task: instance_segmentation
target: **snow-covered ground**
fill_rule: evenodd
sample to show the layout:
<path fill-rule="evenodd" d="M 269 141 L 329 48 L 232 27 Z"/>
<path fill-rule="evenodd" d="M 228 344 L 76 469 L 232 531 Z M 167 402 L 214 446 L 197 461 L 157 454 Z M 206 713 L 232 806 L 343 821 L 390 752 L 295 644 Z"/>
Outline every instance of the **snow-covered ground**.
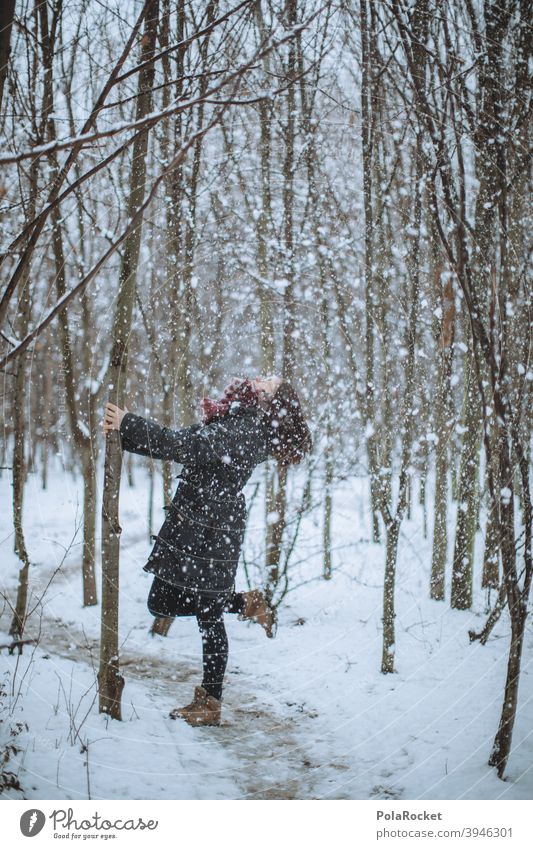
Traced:
<path fill-rule="evenodd" d="M 146 525 L 148 482 L 143 469 L 135 468 L 135 488 L 124 482 L 121 497 L 121 663 L 125 680 L 122 723 L 98 714 L 96 687 L 100 608 L 81 606 L 81 484 L 57 468 L 45 493 L 37 475 L 29 474 L 25 504 L 25 532 L 31 559 L 31 609 L 66 555 L 27 627 L 31 636 L 41 632 L 38 646 L 28 645 L 21 656 L 1 652 L 2 680 L 6 689 L 0 727 L 4 740 L 13 723 L 25 721 L 29 728 L 15 739 L 22 752 L 8 764 L 17 772 L 27 798 L 50 799 L 286 799 L 396 799 L 525 799 L 533 796 L 533 634 L 529 625 L 525 642 L 519 706 L 506 782 L 486 765 L 500 713 L 509 639 L 508 619 L 505 614 L 485 647 L 468 641 L 468 628 L 479 629 L 485 620 L 485 595 L 478 593 L 473 611 L 460 612 L 428 599 L 430 540 L 423 537 L 419 507 L 403 526 L 398 563 L 396 674 L 380 674 L 384 547 L 370 543 L 366 480 L 357 477 L 338 484 L 334 496 L 334 575 L 328 583 L 320 578 L 320 514 L 305 518 L 295 560 L 294 588 L 281 609 L 277 637 L 269 641 L 260 627 L 226 616 L 230 647 L 221 727 L 195 729 L 167 717 L 170 708 L 189 701 L 195 684 L 200 682 L 200 638 L 193 618 L 176 620 L 167 638 L 150 636 L 146 599 L 152 578 L 141 570 L 150 549 Z M 13 550 L 10 479 L 0 478 L 2 589 L 14 603 L 18 565 Z M 255 557 L 263 542 L 260 503 L 251 510 L 245 552 L 248 561 Z M 0 618 L 0 643 L 7 643 L 10 615 L 5 605 Z M 154 533 L 163 518 L 159 488 Z M 8 798 L 21 798 L 20 792 L 8 791 Z"/>

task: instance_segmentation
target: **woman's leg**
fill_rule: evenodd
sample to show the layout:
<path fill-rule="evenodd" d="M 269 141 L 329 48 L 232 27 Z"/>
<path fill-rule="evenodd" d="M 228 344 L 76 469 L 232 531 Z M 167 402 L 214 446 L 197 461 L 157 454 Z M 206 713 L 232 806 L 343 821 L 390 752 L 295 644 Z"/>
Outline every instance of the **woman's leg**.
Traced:
<path fill-rule="evenodd" d="M 275 615 L 274 611 L 268 603 L 263 593 L 259 589 L 255 589 L 242 593 L 232 593 L 225 605 L 224 610 L 230 613 L 239 613 L 241 619 L 248 619 L 260 623 L 269 638 L 274 636 Z"/>
<path fill-rule="evenodd" d="M 196 614 L 202 639 L 203 653 L 203 677 L 202 686 L 209 695 L 220 701 L 222 693 L 222 686 L 228 658 L 228 641 L 223 617 L 225 606 L 226 597 L 219 599 L 199 595 Z"/>
<path fill-rule="evenodd" d="M 245 597 L 243 593 L 232 592 L 228 600 L 224 606 L 224 611 L 230 613 L 235 613 L 240 614 L 244 612 L 245 606 Z"/>
<path fill-rule="evenodd" d="M 155 576 L 153 580 L 149 595 L 147 601 L 147 606 L 150 613 L 156 617 L 168 617 L 196 615 L 196 596 L 197 594 L 174 586 L 166 582 Z"/>

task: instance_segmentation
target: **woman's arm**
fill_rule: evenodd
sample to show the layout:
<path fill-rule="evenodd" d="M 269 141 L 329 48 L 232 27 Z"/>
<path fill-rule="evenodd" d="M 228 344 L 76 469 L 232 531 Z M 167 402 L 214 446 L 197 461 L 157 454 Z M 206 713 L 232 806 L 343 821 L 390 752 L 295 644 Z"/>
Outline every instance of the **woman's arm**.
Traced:
<path fill-rule="evenodd" d="M 188 463 L 197 464 L 208 462 L 209 445 L 197 434 L 200 424 L 176 430 L 165 427 L 126 410 L 122 410 L 114 405 L 107 403 L 104 424 L 104 432 L 115 429 L 119 431 L 123 450 L 157 459 L 172 460 L 184 464 Z"/>
<path fill-rule="evenodd" d="M 179 463 L 192 463 L 196 464 L 202 461 L 202 454 L 207 452 L 208 446 L 202 446 L 203 440 L 196 433 L 200 425 L 194 425 L 176 430 L 169 428 L 130 412 L 123 416 L 120 428 L 124 449 L 145 456 L 149 456 L 154 459 L 173 460 Z"/>

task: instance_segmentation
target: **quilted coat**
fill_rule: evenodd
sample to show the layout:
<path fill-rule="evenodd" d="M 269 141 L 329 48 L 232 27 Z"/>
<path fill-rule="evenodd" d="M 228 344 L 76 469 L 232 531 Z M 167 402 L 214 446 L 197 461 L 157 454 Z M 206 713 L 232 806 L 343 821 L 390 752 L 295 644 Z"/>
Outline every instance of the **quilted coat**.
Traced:
<path fill-rule="evenodd" d="M 268 457 L 266 420 L 262 408 L 242 405 L 235 401 L 226 415 L 205 425 L 198 424 L 174 430 L 130 412 L 124 415 L 120 428 L 122 449 L 156 459 L 173 460 L 182 465 L 179 483 L 171 504 L 166 507 L 167 515 L 159 533 L 152 537 L 156 542 L 143 569 L 178 587 L 194 590 L 210 595 L 228 592 L 233 587 L 247 520 L 247 511 L 243 488 L 257 465 Z"/>

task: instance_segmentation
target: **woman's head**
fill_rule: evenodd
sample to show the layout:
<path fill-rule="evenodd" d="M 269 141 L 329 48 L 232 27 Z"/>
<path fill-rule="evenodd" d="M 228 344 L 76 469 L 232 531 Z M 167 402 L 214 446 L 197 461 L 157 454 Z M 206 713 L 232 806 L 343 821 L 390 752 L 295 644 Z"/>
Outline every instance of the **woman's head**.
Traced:
<path fill-rule="evenodd" d="M 269 404 L 277 390 L 283 381 L 281 377 L 274 375 L 266 377 L 257 377 L 250 382 L 258 396 L 260 405 L 265 409 L 267 409 Z"/>
<path fill-rule="evenodd" d="M 245 406 L 260 407 L 264 412 L 268 425 L 268 453 L 277 460 L 280 465 L 285 466 L 299 463 L 312 448 L 312 438 L 304 417 L 298 395 L 294 388 L 279 376 L 272 375 L 267 377 L 245 378 L 235 378 L 224 389 L 223 398 L 217 401 L 205 397 L 202 401 L 204 423 L 227 415 L 232 403 L 237 401 Z"/>
<path fill-rule="evenodd" d="M 304 417 L 298 394 L 291 384 L 278 378 L 272 378 L 275 382 L 272 386 L 274 393 L 266 397 L 266 405 L 261 405 L 265 410 L 269 428 L 269 452 L 278 462 L 282 466 L 287 466 L 299 463 L 312 448 L 312 437 Z"/>

